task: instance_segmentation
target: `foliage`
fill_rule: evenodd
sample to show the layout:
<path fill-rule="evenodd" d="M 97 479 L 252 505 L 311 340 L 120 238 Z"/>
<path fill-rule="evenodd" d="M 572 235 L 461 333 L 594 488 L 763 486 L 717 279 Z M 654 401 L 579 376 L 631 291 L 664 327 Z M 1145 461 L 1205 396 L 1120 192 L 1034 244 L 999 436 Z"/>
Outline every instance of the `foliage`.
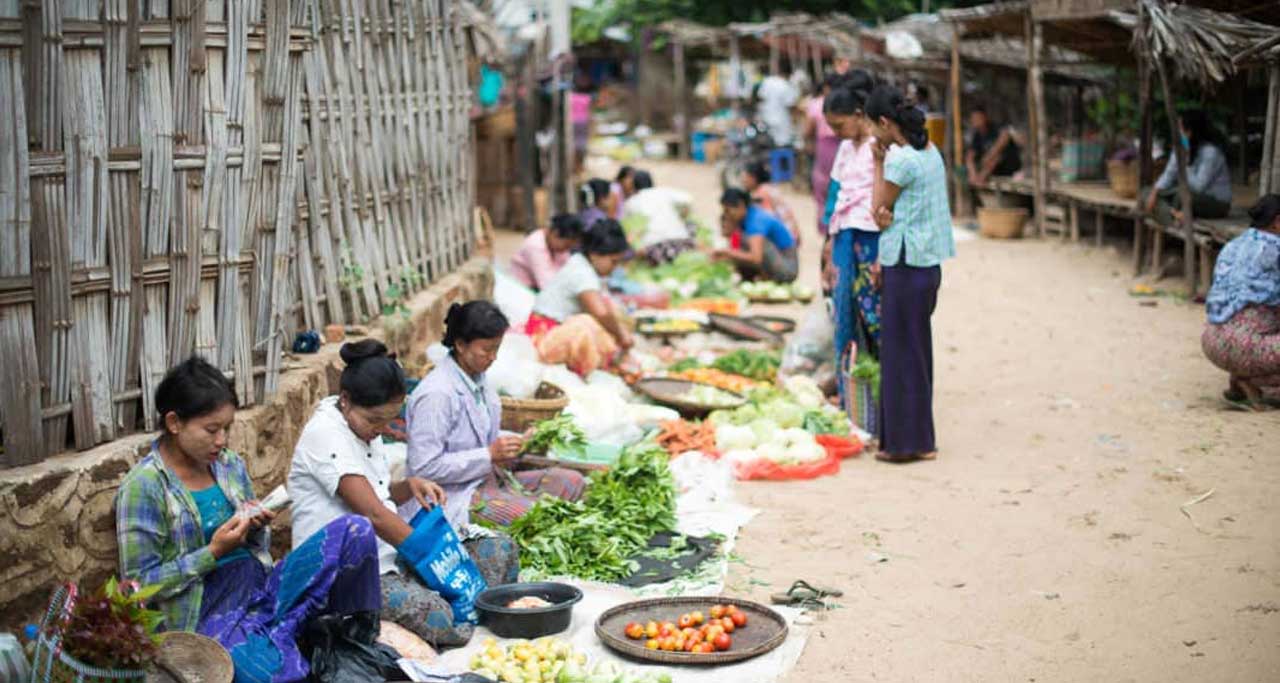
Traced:
<path fill-rule="evenodd" d="M 556 417 L 542 421 L 536 424 L 530 437 L 524 444 L 524 453 L 549 453 L 554 451 L 565 450 L 575 451 L 584 448 L 587 444 L 586 436 L 569 413 L 562 413 Z"/>
<path fill-rule="evenodd" d="M 872 388 L 873 396 L 876 401 L 880 401 L 881 379 L 881 370 L 880 365 L 874 358 L 869 355 L 860 355 L 857 359 L 854 367 L 851 372 L 852 377 L 861 381 L 870 383 Z"/>
<path fill-rule="evenodd" d="M 78 598 L 74 583 L 68 585 L 68 604 L 61 618 L 62 646 L 69 655 L 85 664 L 106 669 L 143 669 L 155 662 L 159 653 L 160 636 L 155 632 L 164 618 L 161 612 L 147 609 L 144 603 L 159 591 L 160 585 L 139 588 L 136 582 L 118 582 L 113 576 L 98 591 L 84 598 Z"/>

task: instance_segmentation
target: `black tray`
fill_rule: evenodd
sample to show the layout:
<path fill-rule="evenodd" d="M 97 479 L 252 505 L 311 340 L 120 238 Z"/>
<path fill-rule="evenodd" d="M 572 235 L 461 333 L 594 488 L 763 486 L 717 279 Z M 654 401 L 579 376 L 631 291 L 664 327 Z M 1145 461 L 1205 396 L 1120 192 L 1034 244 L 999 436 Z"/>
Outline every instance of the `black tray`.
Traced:
<path fill-rule="evenodd" d="M 481 623 L 499 637 L 532 639 L 561 632 L 569 628 L 573 606 L 584 598 L 581 590 L 567 584 L 552 582 L 532 582 L 501 585 L 486 590 L 477 597 L 476 604 Z M 528 609 L 515 609 L 506 607 L 511 601 L 528 596 L 539 597 L 554 604 L 547 607 Z"/>

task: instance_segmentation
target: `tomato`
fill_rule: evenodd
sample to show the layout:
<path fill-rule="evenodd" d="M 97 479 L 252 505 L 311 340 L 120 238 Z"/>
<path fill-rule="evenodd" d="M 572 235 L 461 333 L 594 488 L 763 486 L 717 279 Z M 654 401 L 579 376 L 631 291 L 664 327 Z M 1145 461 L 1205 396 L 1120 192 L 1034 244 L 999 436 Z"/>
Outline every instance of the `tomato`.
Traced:
<path fill-rule="evenodd" d="M 731 645 L 731 638 L 727 634 L 721 633 L 715 639 L 713 644 L 716 650 L 721 651 L 726 651 L 730 649 Z"/>
<path fill-rule="evenodd" d="M 695 611 L 690 614 L 694 625 L 699 625 L 703 623 L 705 619 L 703 613 L 700 611 Z"/>
<path fill-rule="evenodd" d="M 635 640 L 642 639 L 645 635 L 645 629 L 641 624 L 634 622 L 629 622 L 624 629 L 624 634 L 629 638 Z"/>
<path fill-rule="evenodd" d="M 697 651 L 695 650 L 701 643 L 695 638 L 687 638 L 682 649 L 686 652 L 691 653 Z"/>
<path fill-rule="evenodd" d="M 741 628 L 747 625 L 748 620 L 746 614 L 740 611 L 737 611 L 729 615 L 736 627 Z"/>
<path fill-rule="evenodd" d="M 709 609 L 710 616 L 713 620 L 722 618 L 726 613 L 726 608 L 722 605 L 714 605 Z"/>
<path fill-rule="evenodd" d="M 681 635 L 686 639 L 696 638 L 698 635 L 698 630 L 691 627 L 688 627 L 681 630 Z"/>
<path fill-rule="evenodd" d="M 665 622 L 659 626 L 659 635 L 663 637 L 671 636 L 678 632 L 677 626 L 669 622 Z"/>
<path fill-rule="evenodd" d="M 668 636 L 661 641 L 661 649 L 665 651 L 672 651 L 676 650 L 676 642 L 674 637 Z"/>
<path fill-rule="evenodd" d="M 691 616 L 687 614 L 679 616 L 678 624 L 681 629 L 692 627 L 694 624 Z"/>
<path fill-rule="evenodd" d="M 722 626 L 716 625 L 712 625 L 707 631 L 704 640 L 709 643 L 713 642 L 718 635 L 723 635 L 725 632 Z"/>
<path fill-rule="evenodd" d="M 645 626 L 645 634 L 648 638 L 653 639 L 659 635 L 659 627 L 657 623 L 653 621 L 649 621 Z"/>
<path fill-rule="evenodd" d="M 727 617 L 723 617 L 719 622 L 726 633 L 733 633 L 736 628 L 736 626 L 731 618 Z"/>
<path fill-rule="evenodd" d="M 652 639 L 647 640 L 645 644 L 646 649 L 653 650 L 659 649 L 659 640 L 650 638 Z"/>

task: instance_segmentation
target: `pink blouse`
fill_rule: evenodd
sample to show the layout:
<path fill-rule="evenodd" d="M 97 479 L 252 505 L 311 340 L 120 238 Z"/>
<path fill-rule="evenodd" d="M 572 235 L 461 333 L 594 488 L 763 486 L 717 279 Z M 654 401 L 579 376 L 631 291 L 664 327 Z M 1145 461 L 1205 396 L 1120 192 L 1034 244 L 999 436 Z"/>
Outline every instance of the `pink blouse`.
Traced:
<path fill-rule="evenodd" d="M 526 286 L 540 291 L 564 265 L 571 255 L 568 251 L 553 255 L 548 247 L 545 230 L 541 229 L 528 235 L 517 252 L 512 256 L 510 264 L 511 275 Z"/>
<path fill-rule="evenodd" d="M 875 177 L 874 158 L 871 151 L 876 140 L 868 135 L 858 147 L 849 139 L 842 140 L 832 167 L 831 178 L 841 183 L 829 226 L 829 232 L 833 234 L 845 229 L 855 229 L 878 232 L 878 227 L 872 217 L 872 200 Z"/>

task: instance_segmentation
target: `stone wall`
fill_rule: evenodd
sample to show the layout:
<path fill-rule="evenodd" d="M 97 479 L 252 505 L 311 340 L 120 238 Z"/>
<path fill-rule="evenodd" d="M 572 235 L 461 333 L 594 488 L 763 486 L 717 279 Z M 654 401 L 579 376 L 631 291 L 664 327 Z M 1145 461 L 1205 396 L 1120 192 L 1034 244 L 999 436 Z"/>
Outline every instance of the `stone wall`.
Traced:
<path fill-rule="evenodd" d="M 73 579 L 92 589 L 116 572 L 116 547 L 113 503 L 116 490 L 126 473 L 149 449 L 152 435 L 135 435 L 82 452 L 56 456 L 36 465 L 0 471 L 0 630 L 13 630 L 21 624 L 38 618 L 54 585 Z M 300 366 L 283 375 L 279 393 L 266 404 L 238 412 L 230 432 L 230 447 L 243 455 L 259 495 L 264 495 L 284 482 L 294 445 L 316 401 L 332 393 L 337 375 L 338 345 L 327 345 L 317 354 L 300 358 Z M 442 336 L 444 314 L 451 302 L 491 296 L 493 281 L 492 270 L 487 260 L 473 259 L 409 301 L 410 315 L 402 343 L 419 355 Z M 383 338 L 383 328 L 373 328 L 369 333 Z M 287 529 L 280 529 L 279 540 L 287 539 Z"/>

